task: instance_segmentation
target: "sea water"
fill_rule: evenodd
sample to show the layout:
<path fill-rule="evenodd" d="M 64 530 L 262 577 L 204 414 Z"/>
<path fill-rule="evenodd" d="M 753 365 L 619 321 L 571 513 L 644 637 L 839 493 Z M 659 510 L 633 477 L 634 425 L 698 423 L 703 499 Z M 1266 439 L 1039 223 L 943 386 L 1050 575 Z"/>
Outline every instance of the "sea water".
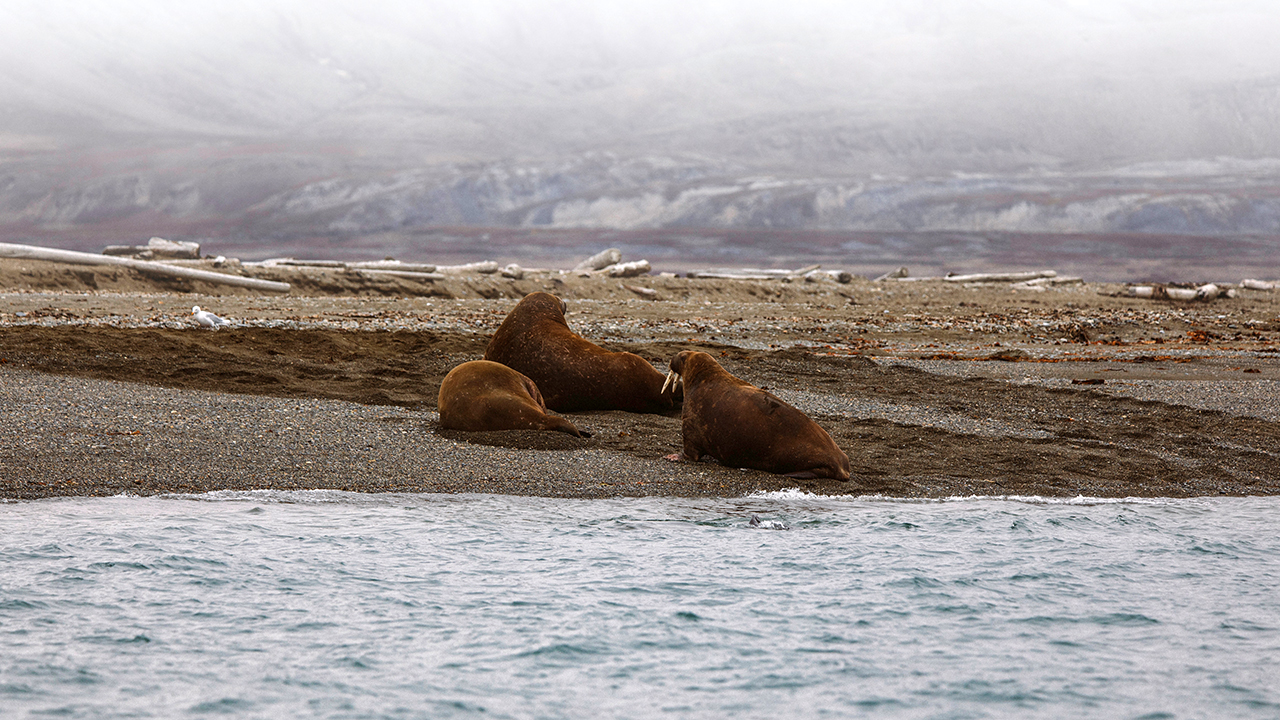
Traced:
<path fill-rule="evenodd" d="M 365 495 L 317 491 L 62 499 L 0 504 L 0 717 L 648 718 L 807 717 L 970 718 L 997 717 L 1280 718 L 1280 500 L 1252 498 L 1124 501 L 985 498 L 921 501 L 777 493 L 740 499 L 546 499 L 498 496 Z"/>

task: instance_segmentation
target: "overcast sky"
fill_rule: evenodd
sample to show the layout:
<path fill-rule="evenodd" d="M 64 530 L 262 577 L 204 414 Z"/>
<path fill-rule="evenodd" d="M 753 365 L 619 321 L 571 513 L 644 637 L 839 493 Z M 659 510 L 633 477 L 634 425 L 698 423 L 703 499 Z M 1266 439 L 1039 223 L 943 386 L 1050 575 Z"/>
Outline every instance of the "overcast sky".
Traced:
<path fill-rule="evenodd" d="M 11 109 L 0 113 L 10 132 L 38 130 L 46 115 L 124 118 L 120 122 L 200 129 L 315 126 L 349 128 L 333 117 L 363 113 L 365 126 L 391 123 L 386 117 L 370 121 L 371 108 L 402 102 L 446 116 L 480 107 L 549 108 L 547 119 L 586 112 L 585 126 L 617 122 L 619 133 L 635 133 L 623 115 L 675 127 L 702 111 L 718 121 L 768 112 L 871 108 L 886 118 L 929 113 L 969 96 L 987 98 L 999 111 L 1057 113 L 1074 104 L 1093 117 L 1176 114 L 1199 101 L 1186 93 L 1245 86 L 1242 114 L 1280 107 L 1280 99 L 1267 100 L 1280 85 L 1280 6 L 1273 0 L 700 0 L 499 0 L 379 2 L 375 0 L 83 0 L 6 0 L 0 7 L 0 90 Z"/>
<path fill-rule="evenodd" d="M 528 52 L 535 63 L 556 67 L 588 60 L 625 63 L 659 61 L 754 44 L 799 45 L 842 58 L 878 57 L 904 71 L 923 74 L 985 73 L 996 76 L 1043 70 L 1043 63 L 1067 60 L 1119 70 L 1115 62 L 1142 60 L 1141 70 L 1152 70 L 1151 62 L 1171 62 L 1181 72 L 1235 75 L 1276 72 L 1280 49 L 1274 33 L 1280 25 L 1280 8 L 1270 0 L 968 0 L 631 0 L 471 0 L 467 2 L 391 2 L 370 0 L 221 0 L 204 4 L 171 0 L 8 0 L 0 6 L 0 31 L 9 47 L 46 59 L 82 44 L 90 55 L 105 52 L 155 60 L 157 51 L 171 52 L 225 45 L 234 47 L 279 30 L 283 19 L 301 32 L 330 33 L 347 23 L 358 37 L 362 26 L 374 26 L 407 37 L 473 48 L 476 53 Z"/>

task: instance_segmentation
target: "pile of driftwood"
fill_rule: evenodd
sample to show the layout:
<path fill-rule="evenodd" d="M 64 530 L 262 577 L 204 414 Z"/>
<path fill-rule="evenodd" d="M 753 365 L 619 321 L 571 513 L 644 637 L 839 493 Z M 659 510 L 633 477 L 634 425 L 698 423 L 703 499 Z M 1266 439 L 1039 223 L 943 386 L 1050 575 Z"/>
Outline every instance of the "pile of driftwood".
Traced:
<path fill-rule="evenodd" d="M 165 259 L 181 259 L 194 260 L 200 258 L 200 243 L 185 241 L 172 241 L 158 237 L 152 237 L 145 246 L 108 246 L 103 249 L 102 254 L 113 256 L 125 256 L 142 260 Z"/>
<path fill-rule="evenodd" d="M 812 282 L 823 279 L 835 280 L 840 283 L 848 283 L 852 281 L 853 275 L 843 270 L 822 270 L 820 265 L 816 264 L 797 269 L 757 269 L 753 268 L 733 269 L 717 269 L 692 271 L 687 274 L 689 278 L 748 280 L 780 280 L 787 282 L 799 279 Z"/>
<path fill-rule="evenodd" d="M 1243 279 L 1237 287 L 1219 283 L 1208 283 L 1199 285 L 1154 283 L 1128 286 L 1129 296 L 1162 300 L 1197 301 L 1210 301 L 1221 298 L 1232 298 L 1238 295 L 1240 289 L 1269 292 L 1280 288 L 1280 281 L 1264 281 L 1253 279 Z"/>
<path fill-rule="evenodd" d="M 1052 270 L 991 273 L 958 274 L 950 273 L 944 276 L 910 277 L 907 267 L 900 268 L 875 278 L 874 282 L 936 282 L 955 283 L 967 285 L 994 284 L 1008 284 L 1011 288 L 1038 291 L 1042 291 L 1051 286 L 1082 284 L 1084 279 L 1073 276 L 1059 276 L 1057 272 Z"/>
<path fill-rule="evenodd" d="M 500 268 L 496 262 L 486 261 L 451 266 L 417 263 L 408 263 L 391 259 L 379 261 L 348 262 L 317 260 L 299 260 L 292 258 L 273 258 L 267 260 L 242 263 L 246 267 L 285 267 L 339 270 L 367 276 L 393 276 L 432 281 L 445 279 L 451 276 L 470 274 L 500 274 L 505 277 L 519 279 L 531 271 L 512 264 Z"/>
<path fill-rule="evenodd" d="M 379 261 L 351 262 L 300 260 L 290 258 L 275 258 L 243 265 L 258 267 L 314 267 L 338 269 L 365 275 L 390 275 L 425 280 L 442 280 L 450 277 L 470 274 L 497 275 L 511 279 L 523 279 L 526 275 L 549 274 L 561 274 L 566 271 L 543 268 L 524 268 L 514 263 L 500 267 L 495 261 L 485 261 L 456 265 L 437 265 L 417 263 L 406 263 L 391 259 Z M 646 260 L 622 263 L 620 249 L 610 248 L 580 262 L 569 272 L 584 276 L 600 275 L 623 278 L 648 274 L 651 270 L 650 263 Z"/>
<path fill-rule="evenodd" d="M 287 292 L 291 289 L 288 283 L 278 282 L 204 270 L 150 260 L 110 255 L 95 254 L 18 244 L 0 243 L 0 257 L 37 260 L 86 265 L 112 265 L 123 266 L 149 274 L 190 279 L 219 284 L 243 287 L 270 292 Z"/>
<path fill-rule="evenodd" d="M 634 277 L 649 274 L 652 268 L 649 262 L 645 259 L 624 263 L 621 259 L 621 251 L 616 248 L 609 248 L 594 255 L 577 264 L 570 272 L 577 274 L 584 277 L 598 274 L 618 278 Z"/>
<path fill-rule="evenodd" d="M 73 264 L 123 266 L 154 275 L 178 277 L 272 292 L 289 292 L 289 283 L 259 279 L 226 272 L 216 272 L 174 263 L 200 261 L 200 244 L 192 242 L 176 242 L 154 237 L 144 246 L 108 246 L 99 254 L 15 244 L 0 243 L 0 257 L 40 260 Z M 441 265 L 403 262 L 392 259 L 377 261 L 349 262 L 276 258 L 252 262 L 219 256 L 211 259 L 214 268 L 270 268 L 283 267 L 337 270 L 370 277 L 393 276 L 425 281 L 433 281 L 472 274 L 495 275 L 517 280 L 533 274 L 564 274 L 563 269 L 525 268 L 513 263 L 500 267 L 494 260 L 457 265 Z M 620 249 L 610 248 L 582 261 L 569 272 L 585 276 L 599 275 L 615 278 L 628 278 L 649 274 L 652 268 L 647 260 L 622 263 Z M 640 288 L 628 288 L 648 297 L 653 292 Z"/>
<path fill-rule="evenodd" d="M 1220 298 L 1236 297 L 1236 289 L 1212 283 L 1204 284 L 1199 286 L 1185 287 L 1157 283 L 1144 285 L 1129 285 L 1129 296 L 1159 300 L 1208 301 Z"/>

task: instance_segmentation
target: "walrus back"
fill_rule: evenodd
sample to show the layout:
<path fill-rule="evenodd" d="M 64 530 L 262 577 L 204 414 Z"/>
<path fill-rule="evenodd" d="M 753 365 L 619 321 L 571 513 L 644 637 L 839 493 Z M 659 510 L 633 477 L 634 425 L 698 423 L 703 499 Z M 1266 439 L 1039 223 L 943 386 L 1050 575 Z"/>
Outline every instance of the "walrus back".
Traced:
<path fill-rule="evenodd" d="M 563 418 L 548 415 L 539 390 L 533 380 L 506 366 L 495 362 L 482 360 L 465 363 L 453 369 L 442 382 L 438 397 L 438 407 L 441 428 L 468 431 L 482 431 L 516 429 L 554 430 L 580 436 L 581 432 L 571 423 Z"/>
<path fill-rule="evenodd" d="M 486 349 L 484 358 L 511 367 L 532 379 L 541 391 L 547 407 L 558 412 L 593 410 L 622 410 L 631 412 L 658 413 L 673 409 L 672 393 L 662 393 L 664 375 L 642 358 L 631 353 L 608 351 L 574 333 L 564 321 L 561 300 L 545 293 L 533 293 L 517 304 L 495 333 Z"/>
<path fill-rule="evenodd" d="M 779 398 L 728 373 L 712 358 L 704 353 L 687 351 L 679 354 L 671 366 L 680 373 L 685 386 L 682 426 L 685 460 L 697 460 L 705 453 L 729 467 L 750 468 L 778 474 L 850 479 L 849 458 L 822 428 L 804 413 Z"/>

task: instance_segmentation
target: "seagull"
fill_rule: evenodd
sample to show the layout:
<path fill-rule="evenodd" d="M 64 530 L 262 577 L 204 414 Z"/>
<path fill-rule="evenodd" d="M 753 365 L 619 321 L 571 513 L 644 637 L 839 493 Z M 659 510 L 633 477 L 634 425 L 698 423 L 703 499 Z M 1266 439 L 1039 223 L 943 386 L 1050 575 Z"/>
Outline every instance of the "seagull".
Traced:
<path fill-rule="evenodd" d="M 230 325 L 229 321 L 225 319 L 207 311 L 202 311 L 199 306 L 193 306 L 192 310 L 192 314 L 196 321 L 201 325 L 216 330 L 223 325 Z"/>

